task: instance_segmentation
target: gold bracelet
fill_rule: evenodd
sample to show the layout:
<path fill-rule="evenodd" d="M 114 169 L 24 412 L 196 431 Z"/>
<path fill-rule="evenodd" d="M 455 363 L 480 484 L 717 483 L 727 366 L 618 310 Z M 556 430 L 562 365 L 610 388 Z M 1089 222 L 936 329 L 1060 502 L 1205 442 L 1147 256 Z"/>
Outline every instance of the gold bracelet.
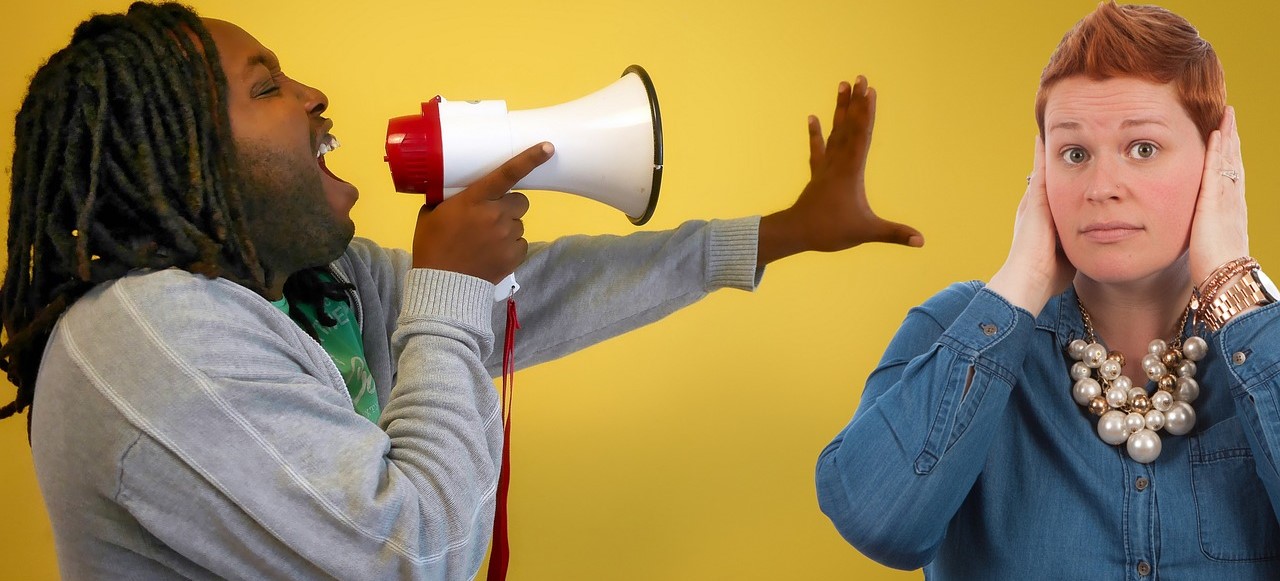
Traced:
<path fill-rule="evenodd" d="M 1215 308 L 1223 289 L 1227 282 L 1242 274 L 1246 275 L 1259 267 L 1258 262 L 1251 257 L 1245 256 L 1228 262 L 1215 269 L 1193 293 L 1192 307 L 1195 314 L 1195 321 L 1203 324 L 1211 330 L 1215 332 L 1226 323 L 1226 319 L 1220 311 L 1226 311 L 1230 309 Z"/>
<path fill-rule="evenodd" d="M 1251 257 L 1245 256 L 1225 263 L 1216 268 L 1195 290 L 1200 303 L 1205 304 L 1210 303 L 1221 287 L 1231 278 L 1249 267 L 1250 263 L 1257 264 Z"/>
<path fill-rule="evenodd" d="M 1218 289 L 1229 279 L 1248 267 L 1249 263 L 1257 264 L 1253 257 L 1245 256 L 1227 262 L 1214 269 L 1196 288 L 1202 298 L 1207 297 L 1209 299 L 1201 302 L 1209 302 Z"/>

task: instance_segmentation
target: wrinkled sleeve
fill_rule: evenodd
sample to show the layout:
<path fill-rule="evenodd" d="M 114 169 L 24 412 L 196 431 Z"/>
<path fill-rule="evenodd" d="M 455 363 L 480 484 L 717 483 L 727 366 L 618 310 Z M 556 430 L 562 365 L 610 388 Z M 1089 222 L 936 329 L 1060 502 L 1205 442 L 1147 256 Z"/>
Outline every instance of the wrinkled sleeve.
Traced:
<path fill-rule="evenodd" d="M 548 361 L 661 319 L 721 288 L 754 290 L 762 273 L 756 264 L 759 217 L 730 220 L 691 221 L 669 231 L 640 232 L 624 236 L 572 236 L 532 245 L 527 259 L 515 274 L 521 288 L 515 297 L 520 325 L 517 335 L 516 366 L 522 368 Z M 505 304 L 495 304 L 492 326 L 496 333 L 505 331 Z M 494 376 L 501 373 L 501 348 L 486 363 Z"/>
<path fill-rule="evenodd" d="M 846 540 L 865 555 L 885 565 L 901 569 L 917 569 L 931 561 L 952 518 L 978 478 L 1003 415 L 1035 325 L 1030 313 L 1014 306 L 978 283 L 956 284 L 911 310 L 868 380 L 854 418 L 820 454 L 816 472 L 819 505 Z"/>
<path fill-rule="evenodd" d="M 1280 468 L 1277 464 L 1277 455 L 1280 451 L 1280 302 L 1242 315 L 1222 328 L 1217 338 L 1218 353 L 1231 373 L 1231 390 L 1237 411 L 1244 426 L 1246 438 L 1252 450 L 1257 472 L 1267 491 L 1272 507 L 1280 507 Z"/>

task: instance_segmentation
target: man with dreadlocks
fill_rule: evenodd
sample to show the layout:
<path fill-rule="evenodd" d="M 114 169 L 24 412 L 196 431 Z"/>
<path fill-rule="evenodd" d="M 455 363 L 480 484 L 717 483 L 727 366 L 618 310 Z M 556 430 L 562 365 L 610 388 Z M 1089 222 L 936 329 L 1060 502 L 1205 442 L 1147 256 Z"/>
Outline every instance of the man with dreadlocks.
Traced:
<path fill-rule="evenodd" d="M 508 189 L 553 154 L 549 143 L 530 148 L 458 195 L 418 217 L 412 252 L 385 249 L 354 237 L 349 213 L 358 191 L 324 169 L 322 154 L 334 147 L 325 94 L 283 75 L 276 57 L 249 34 L 225 21 L 203 20 L 181 5 L 137 3 L 125 14 L 94 16 L 35 74 L 17 118 L 7 265 L 0 301 L 6 339 L 0 359 L 19 393 L 0 418 L 27 410 L 32 453 L 55 532 L 61 570 L 68 578 L 466 578 L 475 574 L 488 544 L 502 450 L 502 426 L 492 379 L 502 363 L 494 348 L 494 329 L 504 327 L 503 311 L 492 303 L 494 284 L 514 269 L 525 285 L 519 366 L 546 361 L 661 318 L 720 287 L 754 289 L 764 264 L 805 250 L 836 251 L 873 241 L 922 245 L 918 231 L 878 219 L 867 205 L 862 180 L 876 98 L 864 81 L 840 85 L 832 133 L 825 141 L 815 118 L 810 119 L 811 181 L 791 208 L 763 218 L 688 223 L 672 231 L 617 237 L 570 237 L 547 244 L 527 244 L 522 237 L 527 198 Z"/>

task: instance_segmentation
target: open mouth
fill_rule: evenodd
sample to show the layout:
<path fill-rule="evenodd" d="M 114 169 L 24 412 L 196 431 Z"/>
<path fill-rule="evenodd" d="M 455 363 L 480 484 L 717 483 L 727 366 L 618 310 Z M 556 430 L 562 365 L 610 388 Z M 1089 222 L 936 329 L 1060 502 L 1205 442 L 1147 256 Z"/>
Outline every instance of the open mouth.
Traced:
<path fill-rule="evenodd" d="M 319 141 L 316 153 L 317 162 L 323 173 L 332 179 L 344 183 L 348 183 L 336 176 L 328 169 L 325 160 L 325 155 L 340 147 L 340 143 L 334 135 L 326 133 Z"/>
<path fill-rule="evenodd" d="M 315 156 L 320 157 L 336 149 L 341 145 L 336 138 L 337 137 L 327 133 L 320 138 Z"/>

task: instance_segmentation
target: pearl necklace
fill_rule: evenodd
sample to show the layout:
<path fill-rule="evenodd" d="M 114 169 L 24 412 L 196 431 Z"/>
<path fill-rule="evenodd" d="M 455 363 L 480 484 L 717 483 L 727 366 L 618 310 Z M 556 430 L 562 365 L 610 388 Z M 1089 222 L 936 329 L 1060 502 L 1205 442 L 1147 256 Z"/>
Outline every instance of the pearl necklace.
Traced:
<path fill-rule="evenodd" d="M 1209 345 L 1199 336 L 1182 337 L 1190 307 L 1184 311 L 1174 336 L 1169 342 L 1159 339 L 1152 340 L 1142 361 L 1142 367 L 1147 376 L 1157 386 L 1153 394 L 1144 386 L 1135 386 L 1130 378 L 1122 374 L 1125 358 L 1121 352 L 1109 352 L 1098 342 L 1089 314 L 1077 297 L 1086 333 L 1086 340 L 1076 339 L 1067 344 L 1067 352 L 1075 362 L 1070 369 L 1070 375 L 1074 382 L 1073 399 L 1098 417 L 1097 432 L 1102 440 L 1113 445 L 1125 443 L 1128 454 L 1134 460 L 1143 464 L 1153 462 L 1161 453 L 1161 441 L 1157 432 L 1162 429 L 1173 435 L 1185 435 L 1195 426 L 1196 416 L 1191 404 L 1199 395 L 1200 387 L 1194 377 L 1197 371 L 1196 362 L 1205 358 Z"/>

